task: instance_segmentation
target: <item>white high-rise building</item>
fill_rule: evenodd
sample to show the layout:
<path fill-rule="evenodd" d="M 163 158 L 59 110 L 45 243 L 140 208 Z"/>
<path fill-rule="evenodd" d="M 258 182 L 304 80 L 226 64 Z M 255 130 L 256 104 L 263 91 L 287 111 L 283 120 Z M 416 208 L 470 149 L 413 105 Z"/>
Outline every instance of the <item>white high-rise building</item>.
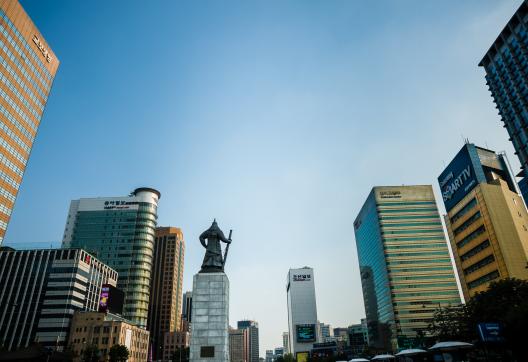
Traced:
<path fill-rule="evenodd" d="M 288 354 L 291 353 L 290 348 L 289 332 L 283 332 L 282 339 L 283 337 L 283 344 L 284 354 Z"/>
<path fill-rule="evenodd" d="M 314 275 L 313 269 L 308 267 L 304 267 L 299 269 L 289 269 L 286 288 L 287 294 L 288 323 L 289 329 L 289 343 L 290 351 L 296 358 L 298 353 L 308 352 L 313 348 L 313 343 L 317 342 L 317 324 L 318 324 L 315 292 Z"/>

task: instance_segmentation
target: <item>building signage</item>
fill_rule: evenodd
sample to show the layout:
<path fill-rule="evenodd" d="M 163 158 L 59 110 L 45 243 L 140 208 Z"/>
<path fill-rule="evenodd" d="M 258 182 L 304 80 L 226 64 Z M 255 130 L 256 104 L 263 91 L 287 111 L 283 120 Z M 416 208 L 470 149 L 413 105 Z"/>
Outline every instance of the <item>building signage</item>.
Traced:
<path fill-rule="evenodd" d="M 441 183 L 441 187 L 443 187 L 443 193 L 442 193 L 444 201 L 451 199 L 454 193 L 466 183 L 466 181 L 470 180 L 471 174 L 471 168 L 468 164 L 457 176 L 455 179 L 451 171 Z"/>
<path fill-rule="evenodd" d="M 110 289 L 109 286 L 105 285 L 103 285 L 101 289 L 100 299 L 99 306 L 99 312 L 107 312 L 108 310 L 108 301 Z"/>
<path fill-rule="evenodd" d="M 501 327 L 499 323 L 479 323 L 478 328 L 480 339 L 484 342 L 500 342 L 503 340 Z"/>
<path fill-rule="evenodd" d="M 398 199 L 402 197 L 400 191 L 381 191 L 380 193 L 380 197 L 383 199 L 391 199 L 398 198 Z"/>
<path fill-rule="evenodd" d="M 310 281 L 311 279 L 311 274 L 295 275 L 294 273 L 293 277 L 293 281 Z"/>
<path fill-rule="evenodd" d="M 467 143 L 451 162 L 438 178 L 438 182 L 440 187 L 445 207 L 448 212 L 478 184 L 477 177 L 470 152 L 475 151 L 475 148 L 468 144 Z"/>
<path fill-rule="evenodd" d="M 132 201 L 117 200 L 113 201 L 105 201 L 104 205 L 104 209 L 106 210 L 111 209 L 129 209 L 131 204 L 132 205 L 136 205 L 140 204 L 136 201 Z"/>
<path fill-rule="evenodd" d="M 33 37 L 33 41 L 41 52 L 49 64 L 51 62 L 52 58 L 48 51 L 45 47 L 43 43 L 42 43 L 37 35 L 34 35 Z"/>
<path fill-rule="evenodd" d="M 303 343 L 314 342 L 316 339 L 315 325 L 313 324 L 298 324 L 300 325 L 296 325 L 296 331 L 297 343 Z"/>

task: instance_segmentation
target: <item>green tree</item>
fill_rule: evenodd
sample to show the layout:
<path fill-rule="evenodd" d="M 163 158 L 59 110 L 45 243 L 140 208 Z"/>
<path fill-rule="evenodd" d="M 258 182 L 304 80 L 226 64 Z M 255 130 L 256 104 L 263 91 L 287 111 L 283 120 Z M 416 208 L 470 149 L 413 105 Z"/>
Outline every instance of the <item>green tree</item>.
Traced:
<path fill-rule="evenodd" d="M 458 305 L 460 306 L 446 307 L 437 309 L 434 313 L 433 320 L 428 327 L 428 334 L 438 341 L 461 341 L 472 342 L 477 336 L 476 331 L 473 327 L 470 316 L 470 311 L 466 305 Z"/>
<path fill-rule="evenodd" d="M 190 351 L 189 347 L 182 347 L 184 348 L 179 347 L 178 346 L 172 356 L 172 361 L 175 362 L 189 362 L 189 355 Z"/>
<path fill-rule="evenodd" d="M 289 353 L 287 353 L 283 355 L 284 362 L 296 362 L 295 357 L 294 359 L 293 354 Z"/>
<path fill-rule="evenodd" d="M 96 345 L 90 344 L 86 346 L 86 347 L 81 353 L 81 361 L 86 362 L 95 362 L 99 361 L 99 356 L 100 352 Z"/>
<path fill-rule="evenodd" d="M 508 278 L 491 283 L 487 290 L 476 294 L 465 305 L 438 309 L 434 314 L 434 318 L 428 329 L 429 334 L 435 337 L 439 341 L 455 340 L 476 343 L 482 355 L 491 351 L 497 355 L 504 349 L 511 351 L 518 361 L 528 361 L 528 350 L 524 348 L 526 329 L 528 322 L 528 281 Z M 481 346 L 478 333 L 478 327 L 479 323 L 499 323 L 503 329 L 504 342 L 500 344 L 493 344 L 487 343 L 486 346 Z"/>
<path fill-rule="evenodd" d="M 109 353 L 110 362 L 126 362 L 129 356 L 129 352 L 126 346 L 122 345 L 115 345 L 110 348 Z"/>
<path fill-rule="evenodd" d="M 488 290 L 476 294 L 467 304 L 469 315 L 469 322 L 473 327 L 476 332 L 478 323 L 493 322 L 499 323 L 503 328 L 503 334 L 505 341 L 505 346 L 512 351 L 516 358 L 520 361 L 528 361 L 528 351 L 525 347 L 526 339 L 526 327 L 528 324 L 528 281 L 510 278 L 491 283 Z"/>

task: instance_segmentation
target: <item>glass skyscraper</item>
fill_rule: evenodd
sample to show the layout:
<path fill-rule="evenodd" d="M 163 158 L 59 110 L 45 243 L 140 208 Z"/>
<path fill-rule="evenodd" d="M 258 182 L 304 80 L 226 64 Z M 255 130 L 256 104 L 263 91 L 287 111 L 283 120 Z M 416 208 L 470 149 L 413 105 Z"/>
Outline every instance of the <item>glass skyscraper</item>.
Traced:
<path fill-rule="evenodd" d="M 57 58 L 43 37 L 17 0 L 0 0 L 0 246 L 5 235 L 11 214 L 45 107 L 59 63 Z"/>
<path fill-rule="evenodd" d="M 528 48 L 528 1 L 524 1 L 491 46 L 479 64 L 486 70 L 486 81 L 504 125 L 507 130 L 521 164 L 522 171 L 521 176 L 528 176 Z"/>
<path fill-rule="evenodd" d="M 141 327 L 147 327 L 148 311 L 154 248 L 155 229 L 157 222 L 157 206 L 160 194 L 157 190 L 149 188 L 138 188 L 127 197 L 97 198 L 84 198 L 72 201 L 69 210 L 63 240 L 63 247 L 79 247 L 89 252 L 118 272 L 118 280 L 117 287 L 125 292 L 125 299 L 123 311 L 123 316 Z"/>
<path fill-rule="evenodd" d="M 354 223 L 355 236 L 356 240 L 366 314 L 369 342 L 373 347 L 389 351 L 414 346 L 416 339 L 426 328 L 432 319 L 434 312 L 439 306 L 456 305 L 461 302 L 452 263 L 433 192 L 431 185 L 417 186 L 374 187 L 368 197 Z"/>

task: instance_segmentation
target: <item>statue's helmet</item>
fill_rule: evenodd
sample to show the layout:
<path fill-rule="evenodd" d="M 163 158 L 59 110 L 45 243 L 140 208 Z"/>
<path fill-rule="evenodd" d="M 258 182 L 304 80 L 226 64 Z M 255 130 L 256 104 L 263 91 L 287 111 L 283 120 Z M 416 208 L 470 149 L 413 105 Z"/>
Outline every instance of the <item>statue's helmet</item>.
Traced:
<path fill-rule="evenodd" d="M 209 231 L 215 231 L 219 230 L 218 223 L 217 225 L 216 219 L 214 219 L 212 224 L 209 229 Z"/>

